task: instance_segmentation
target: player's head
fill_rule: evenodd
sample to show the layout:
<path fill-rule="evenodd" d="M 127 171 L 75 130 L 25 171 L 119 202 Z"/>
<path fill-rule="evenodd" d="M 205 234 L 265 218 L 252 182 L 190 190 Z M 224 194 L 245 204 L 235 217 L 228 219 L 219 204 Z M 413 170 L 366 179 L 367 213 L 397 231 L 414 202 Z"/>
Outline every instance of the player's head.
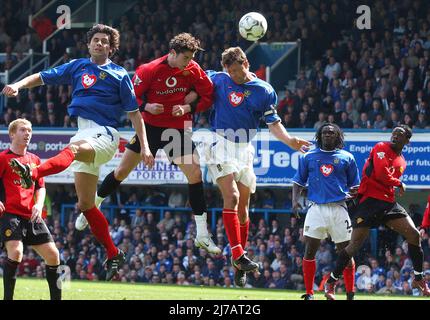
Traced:
<path fill-rule="evenodd" d="M 25 119 L 23 119 L 19 118 L 11 122 L 8 127 L 9 136 L 12 143 L 12 144 L 16 145 L 27 146 L 30 142 L 32 135 L 32 126 L 31 122 Z"/>
<path fill-rule="evenodd" d="M 242 84 L 248 81 L 249 65 L 245 52 L 239 47 L 231 47 L 222 52 L 221 63 L 222 67 L 226 70 L 234 82 L 238 84 Z"/>
<path fill-rule="evenodd" d="M 392 146 L 396 148 L 401 150 L 406 144 L 408 144 L 412 136 L 412 132 L 411 128 L 407 125 L 403 124 L 395 127 L 392 132 L 391 141 Z"/>
<path fill-rule="evenodd" d="M 344 146 L 344 135 L 342 130 L 336 124 L 330 123 L 324 123 L 318 130 L 315 136 L 316 146 L 323 150 L 327 150 L 342 149 Z"/>
<path fill-rule="evenodd" d="M 107 58 L 111 56 L 119 49 L 120 37 L 118 30 L 109 26 L 101 24 L 95 24 L 87 33 L 87 43 L 90 55 L 97 58 Z"/>
<path fill-rule="evenodd" d="M 200 46 L 200 41 L 188 33 L 180 33 L 171 39 L 169 43 L 169 65 L 178 68 L 182 70 L 186 68 L 194 56 L 197 51 L 204 51 Z"/>

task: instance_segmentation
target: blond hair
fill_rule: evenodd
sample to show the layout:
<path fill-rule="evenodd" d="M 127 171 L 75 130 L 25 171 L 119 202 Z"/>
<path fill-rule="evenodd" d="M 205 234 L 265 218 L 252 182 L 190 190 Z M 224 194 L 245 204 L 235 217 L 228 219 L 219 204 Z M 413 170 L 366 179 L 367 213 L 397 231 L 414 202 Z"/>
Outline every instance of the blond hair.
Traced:
<path fill-rule="evenodd" d="M 32 127 L 32 123 L 29 120 L 21 118 L 17 118 L 19 119 L 14 120 L 9 124 L 8 129 L 9 134 L 14 133 L 16 133 L 17 130 L 19 125 L 26 125 Z"/>

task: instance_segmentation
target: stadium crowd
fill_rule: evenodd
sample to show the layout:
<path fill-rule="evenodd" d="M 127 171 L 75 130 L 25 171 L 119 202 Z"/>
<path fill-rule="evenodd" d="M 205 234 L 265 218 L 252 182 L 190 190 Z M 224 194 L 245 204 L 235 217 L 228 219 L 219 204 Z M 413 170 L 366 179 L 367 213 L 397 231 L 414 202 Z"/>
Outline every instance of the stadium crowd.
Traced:
<path fill-rule="evenodd" d="M 187 31 L 201 38 L 205 51 L 195 57 L 204 69 L 219 69 L 219 58 L 224 48 L 237 45 L 245 48 L 251 44 L 240 38 L 235 26 L 241 15 L 248 11 L 261 11 L 266 17 L 270 25 L 264 41 L 301 41 L 303 66 L 293 86 L 280 93 L 278 112 L 287 128 L 317 128 L 325 121 L 337 123 L 341 128 L 390 129 L 400 123 L 419 129 L 430 128 L 430 10 L 424 1 L 372 1 L 372 30 L 361 31 L 354 27 L 355 10 L 349 8 L 346 1 L 249 1 L 227 3 L 221 0 L 185 1 L 160 1 L 146 0 L 135 6 L 117 22 L 121 35 L 121 50 L 112 60 L 132 72 L 139 65 L 160 56 L 167 51 L 167 40 L 178 32 Z M 224 251 L 222 256 L 212 256 L 194 247 L 195 225 L 189 214 L 176 212 L 173 208 L 186 206 L 184 195 L 174 191 L 168 196 L 161 191 L 145 188 L 144 192 L 129 192 L 123 204 L 138 206 L 168 206 L 173 209 L 160 220 L 158 212 L 139 209 L 132 212 L 120 209 L 111 225 L 111 234 L 116 244 L 127 253 L 127 262 L 116 281 L 177 284 L 233 287 L 233 270 L 230 264 L 229 249 L 220 219 L 214 232 L 217 245 Z M 260 264 L 260 273 L 249 276 L 248 287 L 303 289 L 302 261 L 303 253 L 302 220 L 292 216 L 271 218 L 269 222 L 252 215 L 247 256 Z M 59 187 L 52 190 L 48 187 L 53 204 L 50 226 L 63 262 L 70 267 L 73 279 L 95 280 L 104 278 L 102 250 L 88 231 L 76 232 L 73 221 L 80 212 L 72 212 L 66 225 L 62 226 L 58 215 L 60 203 L 75 203 L 75 192 Z M 369 242 L 356 263 L 370 265 L 370 270 L 357 274 L 357 288 L 367 292 L 411 294 L 412 269 L 403 240 L 384 228 L 380 228 L 377 254 L 372 256 Z M 10 99 L 0 119 L 0 126 L 6 126 L 19 116 L 30 119 L 35 127 L 75 127 L 77 122 L 66 115 L 71 93 L 67 86 L 43 86 L 36 89 L 24 91 L 15 99 Z M 43 1 L 5 0 L 0 16 L 0 52 L 6 52 L 0 63 L 0 71 L 9 70 L 21 60 L 28 49 L 38 47 L 46 26 L 38 25 L 33 29 L 26 27 L 28 14 L 43 6 Z M 48 45 L 53 58 L 63 56 L 63 62 L 86 55 L 85 32 L 78 30 L 65 30 Z M 335 253 L 333 243 L 323 242 L 317 254 L 317 288 L 333 268 Z M 271 190 L 259 190 L 252 200 L 253 208 L 291 208 L 291 197 L 276 201 Z M 19 268 L 19 275 L 43 277 L 42 262 L 28 249 Z M 430 237 L 426 235 L 422 243 L 426 261 L 424 267 L 426 279 L 430 281 Z M 221 207 L 216 191 L 209 189 L 207 197 L 209 207 Z M 422 208 L 410 206 L 410 213 L 419 225 Z M 196 127 L 208 127 L 207 113 L 199 118 Z M 123 127 L 130 127 L 129 119 L 123 118 Z M 21 10 L 14 10 L 19 3 Z"/>

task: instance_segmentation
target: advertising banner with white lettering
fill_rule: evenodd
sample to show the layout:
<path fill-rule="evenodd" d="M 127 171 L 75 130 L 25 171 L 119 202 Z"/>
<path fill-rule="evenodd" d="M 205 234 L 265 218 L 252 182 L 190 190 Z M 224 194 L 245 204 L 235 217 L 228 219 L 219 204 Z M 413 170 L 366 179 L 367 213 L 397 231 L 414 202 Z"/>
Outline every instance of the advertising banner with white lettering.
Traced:
<path fill-rule="evenodd" d="M 252 142 L 255 148 L 254 169 L 257 176 L 257 185 L 262 186 L 289 186 L 297 168 L 300 153 L 292 150 L 274 137 L 267 131 L 263 130 L 256 135 Z M 421 188 L 430 189 L 430 133 L 426 132 L 414 133 L 411 143 L 405 147 L 403 154 L 407 162 L 407 168 L 403 176 L 403 181 L 411 188 Z M 123 183 L 130 184 L 187 184 L 186 178 L 177 166 L 169 163 L 163 151 L 158 151 L 154 168 L 149 169 L 140 163 Z M 38 155 L 43 160 L 53 156 L 67 145 L 70 138 L 76 131 L 66 130 L 39 130 L 35 128 L 28 150 Z M 345 133 L 345 149 L 354 155 L 361 173 L 361 169 L 373 146 L 380 141 L 388 141 L 391 136 L 390 132 L 360 132 L 352 131 Z M 206 147 L 213 142 L 212 134 L 206 130 L 199 130 L 194 133 L 193 137 L 200 155 L 203 175 L 205 182 L 211 182 L 206 166 L 205 151 Z M 133 135 L 132 131 L 122 131 L 120 147 L 113 159 L 101 168 L 100 180 L 118 166 L 124 150 L 124 146 Z M 47 183 L 73 183 L 73 173 L 67 170 L 59 174 L 45 178 Z M 6 150 L 10 144 L 8 135 L 6 130 L 0 130 L 0 150 Z M 312 141 L 315 135 L 314 131 L 299 131 L 289 130 L 290 134 L 299 136 Z"/>

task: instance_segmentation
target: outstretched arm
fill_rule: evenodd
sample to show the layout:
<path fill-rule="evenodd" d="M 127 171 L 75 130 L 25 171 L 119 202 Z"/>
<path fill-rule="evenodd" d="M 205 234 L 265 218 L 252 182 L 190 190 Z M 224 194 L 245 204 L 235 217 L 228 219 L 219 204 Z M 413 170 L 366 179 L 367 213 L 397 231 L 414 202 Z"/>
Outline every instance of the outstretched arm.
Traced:
<path fill-rule="evenodd" d="M 270 131 L 276 138 L 295 150 L 299 150 L 304 153 L 305 152 L 309 149 L 309 147 L 312 143 L 310 142 L 294 136 L 290 136 L 290 135 L 281 123 L 282 122 L 278 121 L 276 122 L 268 125 Z"/>
<path fill-rule="evenodd" d="M 40 73 L 35 73 L 15 83 L 7 85 L 3 88 L 2 93 L 3 94 L 8 97 L 15 97 L 17 96 L 20 89 L 25 88 L 30 88 L 39 86 L 43 85 L 43 82 Z"/>

